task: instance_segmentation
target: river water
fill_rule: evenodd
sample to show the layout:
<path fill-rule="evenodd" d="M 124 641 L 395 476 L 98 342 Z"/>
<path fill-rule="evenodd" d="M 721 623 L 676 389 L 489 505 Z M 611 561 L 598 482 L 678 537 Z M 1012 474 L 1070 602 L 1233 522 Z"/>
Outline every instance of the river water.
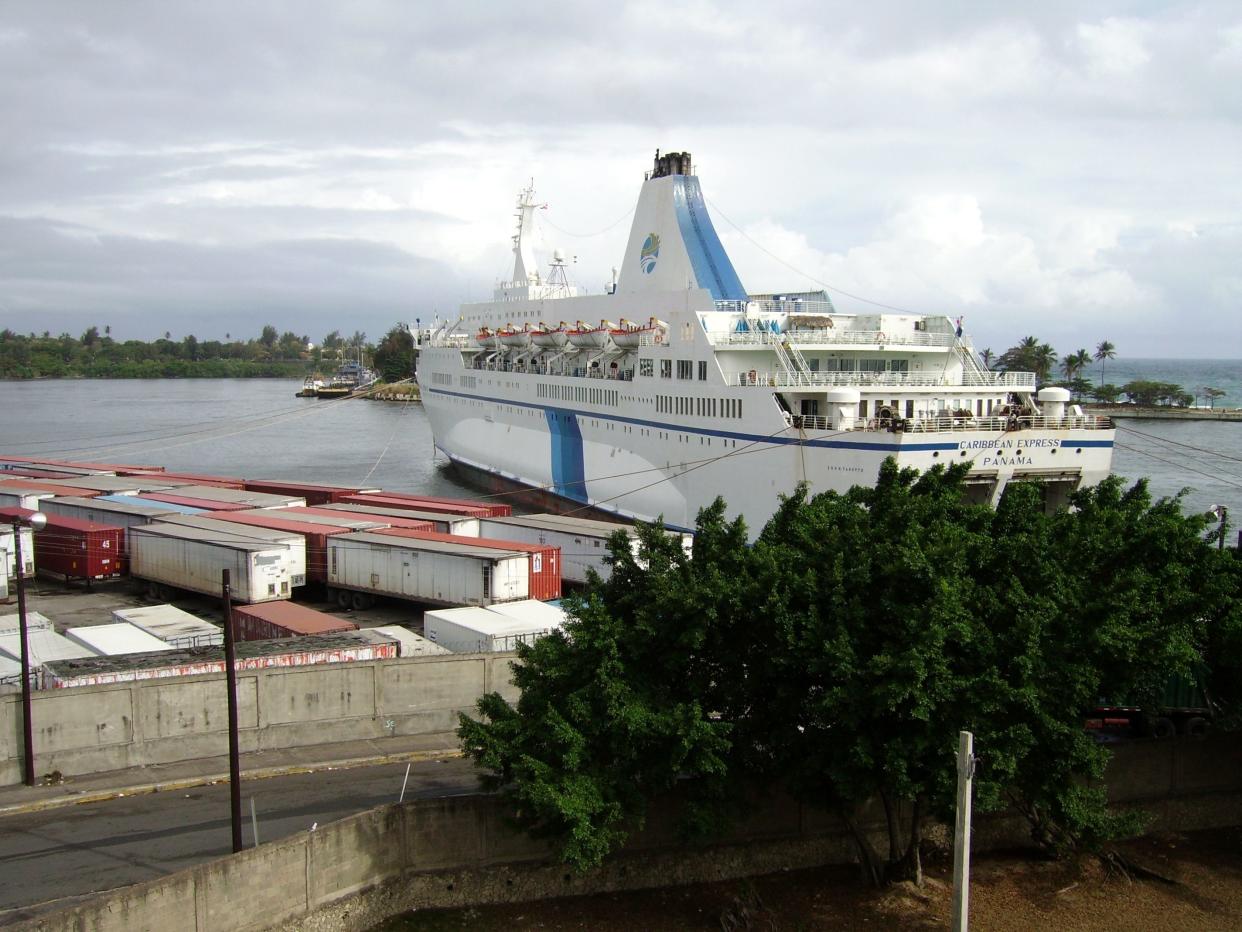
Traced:
<path fill-rule="evenodd" d="M 170 470 L 236 476 L 372 485 L 392 490 L 455 496 L 474 494 L 452 476 L 443 457 L 436 457 L 427 420 L 420 405 L 362 400 L 328 401 L 295 398 L 300 381 L 252 380 L 78 380 L 3 383 L 0 410 L 0 454 L 159 465 Z M 1165 496 L 1187 487 L 1186 510 L 1204 511 L 1212 504 L 1225 504 L 1236 519 L 1242 519 L 1242 422 L 1119 420 L 1113 471 L 1131 480 L 1147 476 L 1154 494 Z M 1242 371 L 1242 363 L 1234 362 L 1227 371 Z"/>

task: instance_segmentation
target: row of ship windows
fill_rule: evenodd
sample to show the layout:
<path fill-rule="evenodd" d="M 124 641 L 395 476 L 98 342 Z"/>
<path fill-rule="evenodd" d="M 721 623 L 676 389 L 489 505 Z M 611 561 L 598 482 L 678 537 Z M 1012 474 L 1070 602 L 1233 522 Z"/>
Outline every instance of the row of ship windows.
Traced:
<path fill-rule="evenodd" d="M 693 398 L 695 397 L 656 395 L 656 413 L 668 414 L 689 415 L 706 418 L 724 417 L 729 418 L 742 418 L 742 399 Z"/>
<path fill-rule="evenodd" d="M 615 390 L 573 385 L 562 385 L 541 383 L 536 386 L 537 397 L 546 399 L 561 400 L 612 406 L 618 406 L 619 393 Z"/>
<path fill-rule="evenodd" d="M 874 401 L 876 416 L 882 417 L 886 408 L 891 416 L 901 415 L 904 406 L 904 418 L 915 418 L 915 399 L 905 399 L 903 403 L 899 398 L 888 401 L 878 399 Z M 986 399 L 976 398 L 973 402 L 976 417 L 990 416 L 1004 405 L 1000 399 L 990 398 Z M 949 399 L 944 402 L 945 410 L 952 412 L 963 411 L 969 413 L 972 405 L 972 399 Z M 859 417 L 868 419 L 870 406 L 867 398 L 859 401 Z M 809 413 L 804 409 L 803 414 Z"/>
<path fill-rule="evenodd" d="M 696 367 L 694 360 L 675 360 L 678 380 L 694 380 Z M 654 361 L 650 358 L 639 358 L 639 376 L 653 377 L 654 367 Z M 673 359 L 660 359 L 660 378 L 673 378 Z M 697 362 L 697 378 L 701 381 L 707 381 L 707 363 L 704 359 Z"/>

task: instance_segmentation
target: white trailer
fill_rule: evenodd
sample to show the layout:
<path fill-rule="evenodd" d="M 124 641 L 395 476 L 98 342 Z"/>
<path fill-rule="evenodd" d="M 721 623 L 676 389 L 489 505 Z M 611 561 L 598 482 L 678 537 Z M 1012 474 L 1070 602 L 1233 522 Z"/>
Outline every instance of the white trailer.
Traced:
<path fill-rule="evenodd" d="M 101 501 L 96 499 L 71 496 L 40 501 L 40 510 L 49 515 L 57 515 L 121 527 L 128 530 L 134 527 L 145 525 L 167 514 L 166 510 L 145 505 L 124 503 L 113 501 Z"/>
<path fill-rule="evenodd" d="M 322 509 L 362 515 L 373 515 L 379 517 L 391 517 L 431 521 L 437 532 L 463 536 L 479 537 L 479 519 L 436 512 L 356 504 L 338 503 L 318 507 Z"/>
<path fill-rule="evenodd" d="M 381 634 L 397 642 L 398 646 L 398 653 L 399 657 L 440 655 L 452 653 L 448 649 L 400 625 L 385 625 L 372 628 L 363 629 L 363 633 L 370 632 Z"/>
<path fill-rule="evenodd" d="M 22 576 L 25 580 L 35 576 L 35 559 L 34 539 L 32 529 L 28 527 L 20 527 L 15 530 L 12 525 L 0 524 L 0 551 L 3 555 L 4 574 L 6 581 L 16 581 L 17 574 L 14 533 L 19 534 L 23 561 Z"/>
<path fill-rule="evenodd" d="M 224 639 L 224 633 L 222 628 L 169 604 L 115 610 L 111 616 L 118 622 L 126 622 L 157 638 L 164 643 L 166 649 L 221 645 Z"/>
<path fill-rule="evenodd" d="M 638 542 L 634 527 L 599 520 L 548 514 L 538 514 L 480 519 L 480 535 L 490 538 L 556 546 L 561 548 L 561 568 L 563 581 L 582 584 L 587 581 L 589 569 L 594 569 L 601 577 L 608 578 L 612 568 L 604 563 L 609 536 L 621 530 L 630 537 L 632 550 L 637 554 Z"/>
<path fill-rule="evenodd" d="M 49 499 L 55 496 L 54 492 L 20 488 L 7 485 L 0 490 L 0 507 L 18 507 L 31 510 L 38 510 L 40 502 L 45 499 Z"/>
<path fill-rule="evenodd" d="M 305 586 L 307 572 L 306 539 L 302 534 L 257 526 L 225 521 L 203 515 L 196 515 L 169 513 L 158 518 L 158 523 L 167 523 L 213 531 L 222 535 L 229 535 L 242 539 L 282 544 L 289 547 L 290 579 L 292 587 Z"/>
<path fill-rule="evenodd" d="M 41 484 L 93 491 L 103 494 L 130 495 L 138 495 L 146 492 L 171 491 L 186 483 L 175 480 L 152 477 L 123 477 L 112 475 L 95 475 L 91 476 L 77 476 L 61 479 L 39 479 Z"/>
<path fill-rule="evenodd" d="M 537 638 L 554 630 L 558 625 L 545 622 L 536 622 L 505 616 L 489 609 L 465 607 L 461 608 L 432 610 L 424 614 L 424 633 L 430 640 L 457 653 L 492 652 L 515 650 L 518 643 L 532 643 Z"/>
<path fill-rule="evenodd" d="M 128 622 L 115 622 L 103 624 L 68 628 L 65 632 L 66 637 L 75 642 L 93 650 L 99 655 L 110 656 L 165 651 L 170 649 L 168 644 L 156 637 Z"/>
<path fill-rule="evenodd" d="M 565 610 L 560 607 L 534 599 L 514 602 L 502 603 L 490 606 L 489 610 L 505 616 L 528 622 L 532 624 L 538 624 L 561 628 L 564 624 L 567 617 Z"/>
<path fill-rule="evenodd" d="M 306 505 L 306 498 L 288 495 L 258 492 L 212 486 L 191 484 L 178 487 L 173 494 L 204 501 L 212 501 L 235 505 L 245 505 L 259 509 L 269 509 L 291 507 L 302 507 Z"/>
<path fill-rule="evenodd" d="M 271 601 L 289 598 L 291 586 L 289 547 L 282 545 L 228 536 L 213 531 L 164 523 L 131 528 L 129 535 L 130 576 L 150 582 L 158 597 L 165 586 L 216 596 L 221 594 L 222 570 L 229 569 L 232 600 L 245 603 Z"/>
<path fill-rule="evenodd" d="M 529 593 L 529 553 L 463 543 L 423 540 L 364 532 L 331 536 L 327 542 L 328 555 L 327 580 L 330 589 L 358 592 L 367 596 L 382 595 L 441 605 L 484 605 L 527 598 Z"/>

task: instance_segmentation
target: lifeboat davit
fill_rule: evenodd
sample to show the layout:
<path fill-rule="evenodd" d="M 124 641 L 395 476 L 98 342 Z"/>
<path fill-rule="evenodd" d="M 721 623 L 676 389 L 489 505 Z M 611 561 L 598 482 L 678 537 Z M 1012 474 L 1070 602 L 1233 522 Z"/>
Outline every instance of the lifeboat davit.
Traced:
<path fill-rule="evenodd" d="M 667 325 L 653 317 L 644 326 L 622 319 L 620 328 L 610 330 L 610 337 L 616 346 L 623 349 L 635 349 L 644 343 L 644 337 L 651 337 L 649 342 L 659 344 L 665 342 Z"/>
<path fill-rule="evenodd" d="M 567 341 L 567 326 L 563 321 L 557 328 L 551 328 L 541 322 L 539 326 L 530 331 L 530 338 L 536 347 L 547 349 L 552 349 L 564 346 Z"/>
<path fill-rule="evenodd" d="M 528 323 L 521 328 L 516 328 L 510 324 L 498 330 L 497 335 L 504 346 L 512 348 L 522 348 L 530 345 L 532 334 Z"/>
<path fill-rule="evenodd" d="M 567 331 L 568 340 L 572 345 L 582 348 L 603 348 L 609 341 L 615 325 L 606 320 L 601 322 L 600 327 L 591 327 L 578 320 L 575 328 Z"/>

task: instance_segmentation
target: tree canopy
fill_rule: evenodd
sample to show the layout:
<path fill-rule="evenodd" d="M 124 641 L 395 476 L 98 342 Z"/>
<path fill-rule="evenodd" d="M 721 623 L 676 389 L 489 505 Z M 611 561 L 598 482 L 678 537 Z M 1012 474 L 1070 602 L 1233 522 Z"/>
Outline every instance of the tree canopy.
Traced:
<path fill-rule="evenodd" d="M 1099 781 L 1109 754 L 1083 727 L 1099 696 L 1155 697 L 1169 674 L 1211 659 L 1224 683 L 1242 680 L 1237 663 L 1220 659 L 1242 642 L 1238 619 L 1239 561 L 1203 541 L 1204 517 L 1182 515 L 1178 499 L 1153 502 L 1143 482 L 1126 489 L 1117 477 L 1073 494 L 1073 509 L 1047 514 L 1039 485 L 1011 484 L 996 510 L 963 500 L 964 467 L 901 471 L 889 460 L 872 487 L 788 497 L 752 546 L 741 521 L 727 522 L 721 501 L 699 515 L 693 560 L 655 527 L 642 527 L 637 555 L 622 534 L 611 543 L 612 577 L 567 600 L 573 616 L 566 629 L 519 649 L 513 677 L 522 694 L 514 707 L 492 693 L 459 726 L 464 748 L 488 771 L 527 828 L 555 840 L 564 860 L 581 868 L 597 864 L 641 824 L 654 797 L 676 790 L 689 832 L 714 829 L 728 821 L 731 799 L 776 777 L 803 802 L 838 813 L 854 831 L 862 862 L 875 882 L 919 875 L 918 846 L 922 815 L 950 813 L 957 731 L 971 729 L 984 762 L 975 786 L 982 810 L 1013 805 L 1029 819 L 1034 839 L 1053 852 L 1094 847 L 1135 828 L 1136 819 L 1109 811 Z M 875 851 L 859 820 L 877 802 L 888 826 L 887 852 Z"/>

